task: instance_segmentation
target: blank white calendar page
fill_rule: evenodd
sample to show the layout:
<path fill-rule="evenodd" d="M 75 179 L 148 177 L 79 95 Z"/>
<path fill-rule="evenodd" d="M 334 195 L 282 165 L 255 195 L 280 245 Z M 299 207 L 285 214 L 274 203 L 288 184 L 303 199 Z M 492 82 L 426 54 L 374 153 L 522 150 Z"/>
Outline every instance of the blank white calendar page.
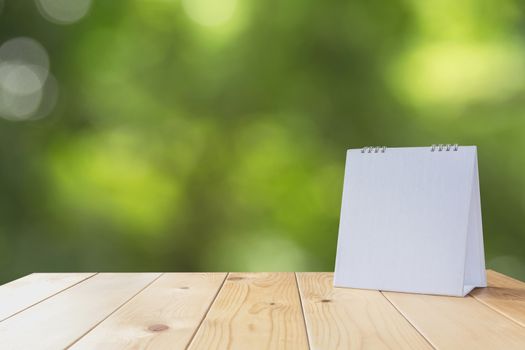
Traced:
<path fill-rule="evenodd" d="M 462 294 L 468 219 L 476 153 L 474 146 L 464 146 L 455 151 L 431 151 L 429 147 L 389 148 L 383 153 L 362 153 L 360 149 L 349 150 L 347 156 L 334 284 L 339 286 L 425 293 Z"/>

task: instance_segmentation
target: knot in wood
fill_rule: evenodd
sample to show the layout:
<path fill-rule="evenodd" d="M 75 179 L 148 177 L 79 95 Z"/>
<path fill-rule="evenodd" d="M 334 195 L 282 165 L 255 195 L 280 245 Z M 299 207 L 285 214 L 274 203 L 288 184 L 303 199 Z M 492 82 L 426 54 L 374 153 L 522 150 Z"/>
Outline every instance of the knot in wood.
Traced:
<path fill-rule="evenodd" d="M 155 324 L 148 327 L 148 330 L 154 332 L 160 332 L 168 329 L 169 327 L 167 325 L 161 324 Z"/>

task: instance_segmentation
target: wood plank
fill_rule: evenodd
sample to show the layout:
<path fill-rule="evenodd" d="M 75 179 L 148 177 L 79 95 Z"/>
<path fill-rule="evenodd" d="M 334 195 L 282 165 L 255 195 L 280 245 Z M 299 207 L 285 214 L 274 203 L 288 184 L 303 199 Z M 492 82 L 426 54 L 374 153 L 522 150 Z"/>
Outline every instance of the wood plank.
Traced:
<path fill-rule="evenodd" d="M 188 344 L 216 295 L 226 276 L 226 273 L 166 273 L 72 346 L 72 349 L 166 349 L 184 349 Z"/>
<path fill-rule="evenodd" d="M 308 349 L 307 337 L 294 273 L 230 273 L 217 297 L 190 345 L 189 349 L 240 349 L 244 350 L 271 349 Z"/>
<path fill-rule="evenodd" d="M 0 322 L 17 313 L 49 297 L 86 279 L 96 274 L 94 273 L 34 273 L 0 286 Z"/>
<path fill-rule="evenodd" d="M 101 273 L 62 292 L 0 323 L 0 342 L 2 348 L 13 349 L 60 349 L 68 346 L 82 336 L 106 317 L 161 275 L 157 273 L 134 273 L 130 274 L 110 273 Z"/>
<path fill-rule="evenodd" d="M 471 292 L 472 296 L 483 303 L 525 327 L 525 283 L 514 279 L 494 271 L 488 270 L 487 273 L 488 288 L 478 288 Z"/>
<path fill-rule="evenodd" d="M 525 349 L 525 328 L 486 306 L 472 297 L 453 297 L 413 294 L 389 292 L 382 292 L 393 304 L 436 349 L 504 349 L 508 350 L 515 349 Z"/>
<path fill-rule="evenodd" d="M 430 345 L 379 291 L 333 287 L 333 273 L 298 273 L 297 278 L 303 306 L 311 349 L 433 349 Z"/>

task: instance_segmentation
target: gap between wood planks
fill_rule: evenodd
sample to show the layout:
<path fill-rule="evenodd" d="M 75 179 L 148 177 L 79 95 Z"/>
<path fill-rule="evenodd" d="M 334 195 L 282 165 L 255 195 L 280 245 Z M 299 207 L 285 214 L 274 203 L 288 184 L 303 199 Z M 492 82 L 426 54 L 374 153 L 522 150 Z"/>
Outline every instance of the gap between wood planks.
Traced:
<path fill-rule="evenodd" d="M 70 348 L 76 343 L 89 333 L 104 321 L 116 312 L 147 288 L 161 277 L 165 273 L 160 273 L 160 274 L 136 293 L 129 298 L 111 312 L 90 328 L 67 346 L 63 349 L 68 349 Z"/>
<path fill-rule="evenodd" d="M 91 275 L 72 284 L 64 288 L 59 290 L 44 298 L 19 310 L 12 314 L 2 319 L 0 319 L 0 323 L 7 320 L 14 316 L 19 314 L 47 300 L 75 286 L 86 281 L 91 278 L 92 278 L 98 274 L 100 273 L 96 272 Z M 25 277 L 33 275 L 35 273 L 33 273 L 22 277 Z"/>
<path fill-rule="evenodd" d="M 497 306 L 492 304 L 484 299 L 483 297 L 478 295 L 478 291 L 475 290 L 471 294 L 471 296 L 486 306 L 523 327 L 525 327 L 524 323 L 517 319 L 512 315 L 505 312 Z M 518 286 L 524 285 L 522 281 L 515 279 L 511 277 L 490 269 L 487 269 L 487 283 L 488 283 L 486 288 L 492 288 L 496 289 L 502 287 L 496 287 L 492 285 L 494 283 L 493 278 L 500 278 Z M 489 274 L 494 275 L 491 279 Z"/>
<path fill-rule="evenodd" d="M 303 318 L 303 322 L 305 329 L 307 340 L 308 349 L 311 349 L 311 344 L 309 331 L 306 322 L 305 309 L 304 311 L 303 299 L 301 295 L 300 285 L 299 285 L 297 272 L 294 272 L 295 280 L 299 299 Z"/>
<path fill-rule="evenodd" d="M 206 318 L 219 293 L 223 287 L 231 272 L 227 272 L 221 284 L 217 290 L 205 313 L 204 314 L 199 323 L 195 328 L 188 342 L 185 347 L 187 350 L 193 341 L 199 329 Z"/>
<path fill-rule="evenodd" d="M 388 301 L 397 312 L 408 322 L 417 333 L 421 335 L 421 336 L 429 345 L 431 347 L 435 349 L 438 349 L 435 345 L 431 343 L 429 339 L 427 339 L 423 333 L 421 333 L 419 329 L 405 316 L 403 312 L 402 312 L 391 302 L 389 298 L 384 295 L 383 291 L 379 291 L 383 297 L 384 298 Z"/>

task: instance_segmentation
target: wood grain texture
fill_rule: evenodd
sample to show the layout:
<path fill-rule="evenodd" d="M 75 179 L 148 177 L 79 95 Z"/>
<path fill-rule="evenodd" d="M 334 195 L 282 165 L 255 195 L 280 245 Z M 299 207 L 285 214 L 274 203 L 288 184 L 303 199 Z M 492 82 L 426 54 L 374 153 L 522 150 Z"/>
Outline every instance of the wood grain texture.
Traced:
<path fill-rule="evenodd" d="M 6 349 L 58 349 L 65 348 L 94 327 L 106 317 L 157 278 L 161 274 L 155 273 L 133 273 L 129 274 L 107 273 L 101 273 L 78 284 L 0 323 L 0 345 Z"/>
<path fill-rule="evenodd" d="M 226 277 L 226 273 L 166 273 L 145 289 L 121 308 L 105 320 L 92 331 L 73 345 L 71 349 L 183 349 L 187 346 Z"/>
<path fill-rule="evenodd" d="M 416 329 L 437 349 L 504 349 L 508 350 L 515 349 L 525 349 L 525 328 L 483 304 L 472 297 L 452 297 L 386 292 L 382 292 Z"/>
<path fill-rule="evenodd" d="M 34 273 L 0 286 L 0 316 L 0 322 L 11 316 L 51 296 L 88 278 L 94 275 L 94 273 Z"/>
<path fill-rule="evenodd" d="M 519 281 L 494 271 L 488 270 L 487 273 L 488 288 L 477 288 L 470 294 L 475 298 L 490 307 L 525 327 L 525 283 Z"/>
<path fill-rule="evenodd" d="M 19 310 L 0 322 L 0 349 L 58 349 L 71 347 L 78 349 L 181 349 L 187 347 L 191 349 L 308 349 L 310 340 L 311 349 L 352 349 L 356 348 L 429 349 L 525 349 L 524 302 L 525 289 L 523 283 L 495 272 L 488 271 L 488 288 L 476 290 L 467 298 L 384 292 L 332 287 L 333 273 L 186 273 L 148 273 L 56 274 L 33 274 L 0 287 L 0 310 Z"/>
<path fill-rule="evenodd" d="M 251 350 L 262 349 L 308 349 L 307 338 L 296 281 L 294 273 L 230 273 L 216 299 L 190 345 L 189 349 L 247 349 Z"/>
<path fill-rule="evenodd" d="M 430 345 L 391 304 L 379 291 L 339 288 L 333 288 L 333 273 L 297 273 L 298 280 L 311 349 L 433 349 Z"/>

